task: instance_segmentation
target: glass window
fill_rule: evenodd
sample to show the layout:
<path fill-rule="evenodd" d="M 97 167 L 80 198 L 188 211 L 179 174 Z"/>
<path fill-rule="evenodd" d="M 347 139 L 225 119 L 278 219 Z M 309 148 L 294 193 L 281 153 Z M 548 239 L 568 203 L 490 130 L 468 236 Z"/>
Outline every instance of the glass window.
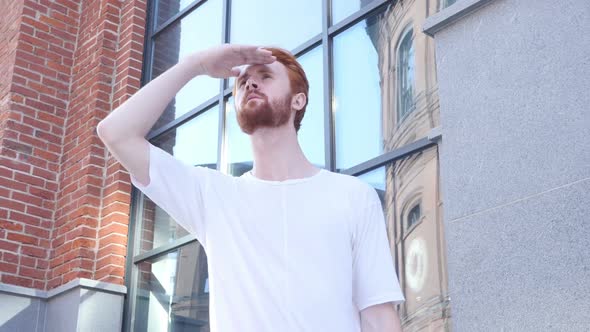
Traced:
<path fill-rule="evenodd" d="M 230 39 L 232 43 L 268 46 L 277 46 L 289 50 L 293 49 L 322 32 L 322 1 L 314 0 L 284 1 L 262 0 L 231 0 L 231 28 Z"/>
<path fill-rule="evenodd" d="M 152 74 L 152 79 L 156 77 L 171 67 L 188 54 L 221 44 L 222 0 L 209 0 L 180 21 L 173 24 L 160 33 L 154 40 L 154 46 Z M 220 89 L 220 81 L 207 76 L 200 76 L 193 79 L 184 86 L 170 103 L 154 127 L 157 128 L 185 114 L 197 106 L 218 94 Z"/>
<path fill-rule="evenodd" d="M 175 251 L 153 259 L 139 263 L 137 267 L 137 286 L 133 324 L 133 331 L 209 331 L 209 298 L 208 277 L 206 256 L 203 249 L 196 241 Z"/>
<path fill-rule="evenodd" d="M 455 3 L 457 1 L 455 0 L 444 0 L 444 4 L 446 8 L 447 7 Z"/>
<path fill-rule="evenodd" d="M 434 54 L 427 38 L 414 39 L 412 26 L 390 21 L 398 19 L 395 8 L 369 17 L 333 38 L 333 87 L 332 104 L 334 121 L 336 170 L 341 170 L 355 166 L 389 151 L 394 150 L 428 136 L 431 129 L 439 125 L 439 109 L 437 95 L 436 75 L 432 71 L 434 64 Z M 419 55 L 415 54 L 414 42 L 420 42 Z M 417 81 L 416 64 L 422 72 Z M 403 20 L 412 22 L 408 17 Z M 421 59 L 417 65 L 415 60 Z"/>
<path fill-rule="evenodd" d="M 332 12 L 332 25 L 336 24 L 347 17 L 353 14 L 359 10 L 366 5 L 372 2 L 374 0 L 335 0 L 331 2 Z"/>
<path fill-rule="evenodd" d="M 198 116 L 179 127 L 170 130 L 154 139 L 152 143 L 166 151 L 185 163 L 192 165 L 197 165 L 215 169 L 217 161 L 217 145 L 219 129 L 219 106 L 214 107 L 198 115 Z"/>
<path fill-rule="evenodd" d="M 414 85 L 415 76 L 414 53 L 412 30 L 409 30 L 404 36 L 400 44 L 398 51 L 398 94 L 398 119 L 400 119 L 397 123 L 401 123 L 408 114 L 414 110 Z"/>
<path fill-rule="evenodd" d="M 399 311 L 402 321 L 409 321 L 408 326 L 404 326 L 404 330 L 412 331 L 425 330 L 429 328 L 445 326 L 449 319 L 445 314 L 449 309 L 448 290 L 446 283 L 446 268 L 444 235 L 438 181 L 439 168 L 437 147 L 432 147 L 381 167 L 373 171 L 362 174 L 359 178 L 374 187 L 379 195 L 383 205 L 391 251 L 395 258 L 396 269 L 406 300 L 400 307 Z M 406 211 L 410 207 L 406 222 L 415 225 L 410 233 L 404 233 L 407 227 L 402 226 L 402 220 L 406 220 Z M 428 222 L 417 223 L 422 218 Z M 426 305 L 430 310 L 424 310 Z M 419 196 L 420 203 L 416 204 Z"/>
<path fill-rule="evenodd" d="M 333 46 L 334 84 L 333 109 L 335 125 L 335 139 L 336 169 L 345 169 L 356 165 L 381 154 L 383 150 L 381 126 L 381 100 L 380 77 L 378 62 L 379 56 L 374 44 L 373 28 L 380 20 L 366 20 L 362 21 L 348 30 L 334 38 Z"/>
<path fill-rule="evenodd" d="M 305 70 L 310 85 L 309 94 L 309 102 L 307 106 L 305 115 L 302 121 L 300 129 L 298 133 L 299 141 L 303 151 L 310 162 L 319 167 L 324 167 L 325 163 L 324 124 L 324 110 L 323 103 L 324 99 L 323 86 L 324 82 L 323 77 L 323 53 L 321 47 L 317 47 L 301 56 L 297 59 Z"/>
<path fill-rule="evenodd" d="M 216 106 L 177 128 L 173 129 L 154 139 L 152 143 L 182 161 L 191 165 L 200 166 L 216 169 L 217 165 L 217 149 L 219 113 L 219 107 Z M 142 194 L 143 204 L 139 252 L 144 252 L 172 242 L 188 234 L 186 230 L 179 225 L 163 210 L 154 203 L 146 196 Z"/>
<path fill-rule="evenodd" d="M 420 209 L 420 205 L 418 204 L 412 208 L 408 214 L 407 219 L 407 228 L 410 229 L 411 227 L 419 222 L 421 216 Z"/>
<path fill-rule="evenodd" d="M 142 194 L 141 197 L 143 204 L 141 214 L 141 224 L 139 252 L 142 253 L 173 242 L 189 234 L 184 228 L 179 225 L 162 209 L 146 196 Z"/>
<path fill-rule="evenodd" d="M 235 176 L 239 176 L 252 169 L 253 163 L 253 158 L 249 136 L 244 133 L 239 126 L 236 115 L 234 103 L 234 98 L 230 97 L 226 103 L 225 126 L 225 148 L 224 159 L 225 165 L 224 170 L 227 174 L 231 174 Z"/>
<path fill-rule="evenodd" d="M 158 26 L 165 22 L 176 14 L 185 9 L 185 8 L 196 0 L 158 0 L 156 6 L 157 10 L 156 21 L 157 26 Z"/>

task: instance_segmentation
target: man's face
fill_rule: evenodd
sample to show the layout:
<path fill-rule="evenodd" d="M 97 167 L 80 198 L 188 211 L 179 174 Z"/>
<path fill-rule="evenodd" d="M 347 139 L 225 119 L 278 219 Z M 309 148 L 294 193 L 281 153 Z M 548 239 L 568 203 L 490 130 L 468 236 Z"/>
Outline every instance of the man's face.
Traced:
<path fill-rule="evenodd" d="M 263 127 L 278 127 L 284 125 L 290 120 L 291 114 L 291 98 L 292 96 L 289 79 L 286 67 L 277 61 L 267 65 L 251 65 L 244 68 L 236 81 L 236 87 L 235 106 L 237 114 L 237 120 L 242 130 L 247 134 L 252 134 L 257 129 Z"/>

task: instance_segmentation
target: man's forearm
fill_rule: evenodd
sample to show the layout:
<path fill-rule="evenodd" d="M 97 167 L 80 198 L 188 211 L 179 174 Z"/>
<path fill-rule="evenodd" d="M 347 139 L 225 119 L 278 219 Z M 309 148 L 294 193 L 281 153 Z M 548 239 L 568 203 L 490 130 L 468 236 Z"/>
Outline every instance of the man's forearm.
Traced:
<path fill-rule="evenodd" d="M 150 130 L 164 111 L 168 103 L 172 100 L 179 90 L 195 76 L 203 74 L 199 67 L 199 54 L 192 54 L 179 62 L 143 87 L 100 122 L 97 129 L 100 134 L 101 138 L 114 142 L 132 137 L 145 137 Z"/>
<path fill-rule="evenodd" d="M 391 303 L 386 303 L 382 304 L 376 305 L 367 308 L 361 311 L 361 332 L 401 332 L 401 325 L 398 314 Z"/>

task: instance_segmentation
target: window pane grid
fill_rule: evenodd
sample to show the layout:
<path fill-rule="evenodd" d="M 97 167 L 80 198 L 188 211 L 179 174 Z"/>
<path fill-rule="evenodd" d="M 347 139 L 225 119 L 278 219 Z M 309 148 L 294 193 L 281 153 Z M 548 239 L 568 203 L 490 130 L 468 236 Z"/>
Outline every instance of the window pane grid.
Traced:
<path fill-rule="evenodd" d="M 400 61 L 400 67 L 406 68 L 403 74 L 399 74 L 399 79 L 403 84 L 403 92 L 400 92 L 399 104 L 404 106 L 400 106 L 397 108 L 406 110 L 401 117 L 402 118 L 413 110 L 413 86 L 411 83 L 413 75 L 413 69 L 414 65 L 411 59 L 413 59 L 413 47 L 408 47 L 402 54 Z M 320 39 L 319 43 L 316 35 L 293 49 L 299 49 L 299 52 L 309 52 L 309 48 L 318 42 L 320 49 L 324 50 L 327 46 L 325 42 Z M 200 113 L 200 109 L 204 109 L 209 108 L 217 102 L 215 99 L 225 95 L 223 89 L 219 89 L 218 94 L 209 99 L 209 104 L 205 105 L 202 105 L 198 108 L 190 112 L 195 114 L 188 121 L 192 120 L 193 118 L 198 117 Z M 190 8 L 190 12 L 181 17 L 177 17 L 174 21 L 166 22 L 165 27 L 166 29 L 178 22 L 184 17 L 191 13 L 195 9 L 200 7 L 195 5 L 200 2 L 206 2 L 201 0 L 197 0 L 192 2 L 189 6 L 183 9 Z M 150 50 L 154 47 L 154 42 L 155 38 L 162 30 L 162 25 L 160 25 L 159 30 L 152 33 L 149 45 Z M 335 36 L 345 31 L 335 30 L 333 30 L 327 33 L 331 42 Z M 371 2 L 376 3 L 380 1 L 364 1 L 361 7 L 356 12 L 362 12 L 364 6 Z M 407 35 L 402 44 L 411 44 L 411 33 Z M 357 19 L 364 20 L 370 19 L 369 15 L 374 15 L 372 11 Z M 169 124 L 180 126 L 182 124 L 176 124 L 177 120 L 170 120 Z M 162 133 L 157 136 L 150 136 L 151 140 L 157 139 L 165 133 Z M 231 26 L 229 19 L 226 23 L 228 32 Z M 355 16 L 355 12 L 351 12 L 348 16 L 350 18 Z M 333 73 L 334 68 L 329 68 L 327 69 L 323 69 Z M 228 11 L 227 7 L 222 15 L 226 16 Z M 171 127 L 165 131 L 170 130 L 177 127 Z M 330 98 L 330 96 L 325 96 L 322 98 Z M 231 86 L 226 89 L 231 91 Z M 327 29 L 333 29 L 333 25 Z M 336 168 L 332 171 L 339 171 Z M 330 55 L 333 50 L 329 50 Z M 382 151 L 379 153 L 383 153 L 387 151 Z M 186 118 L 183 123 L 187 122 Z M 223 129 L 227 130 L 224 125 Z M 215 0 L 207 0 L 211 2 Z M 337 23 L 333 21 L 332 24 Z M 346 31 L 351 28 L 348 27 Z"/>

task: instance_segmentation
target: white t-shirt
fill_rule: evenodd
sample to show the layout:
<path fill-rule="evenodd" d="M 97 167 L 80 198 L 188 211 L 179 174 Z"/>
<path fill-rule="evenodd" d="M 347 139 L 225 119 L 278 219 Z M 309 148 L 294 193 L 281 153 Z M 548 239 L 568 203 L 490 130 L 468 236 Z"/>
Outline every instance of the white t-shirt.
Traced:
<path fill-rule="evenodd" d="M 198 239 L 207 254 L 210 296 L 210 327 L 213 332 L 243 331 L 248 332 L 327 331 L 360 332 L 360 311 L 372 305 L 389 302 L 400 303 L 404 298 L 399 286 L 388 244 L 384 218 L 380 201 L 374 189 L 357 178 L 322 170 L 312 177 L 282 181 L 267 181 L 256 178 L 249 172 L 240 177 L 229 176 L 215 170 L 187 165 L 160 149 L 150 144 L 149 185 L 144 187 L 132 177 L 132 183 Z"/>

